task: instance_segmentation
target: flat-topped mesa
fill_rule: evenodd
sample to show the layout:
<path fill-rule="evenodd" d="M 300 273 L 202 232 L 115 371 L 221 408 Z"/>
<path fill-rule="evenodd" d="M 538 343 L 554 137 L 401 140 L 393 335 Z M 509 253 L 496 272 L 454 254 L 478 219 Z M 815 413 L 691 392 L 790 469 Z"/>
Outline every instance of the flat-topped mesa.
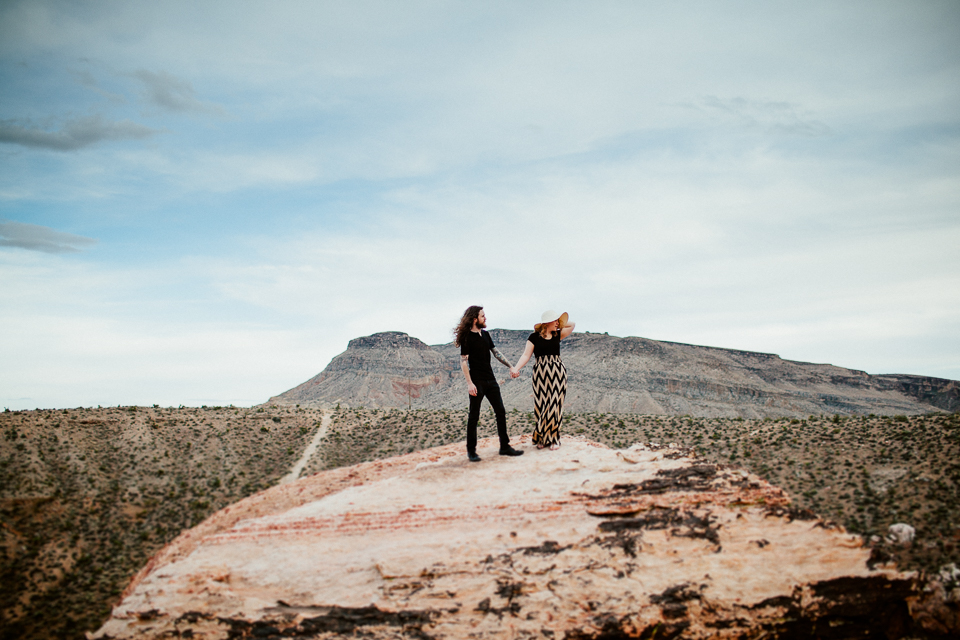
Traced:
<path fill-rule="evenodd" d="M 269 404 L 314 406 L 338 403 L 376 407 L 410 407 L 413 400 L 419 400 L 429 395 L 442 385 L 449 386 L 454 369 L 439 353 L 418 339 L 401 332 L 390 331 L 350 340 L 346 351 L 336 356 L 320 374 L 289 391 L 270 399 Z"/>
<path fill-rule="evenodd" d="M 432 376 L 443 367 L 443 357 L 418 339 L 401 332 L 384 332 L 351 340 L 346 351 L 333 359 L 325 372 L 351 372 L 364 371 L 377 375 L 400 378 Z"/>
<path fill-rule="evenodd" d="M 459 639 L 556 638 L 578 639 L 762 637 L 901 638 L 920 628 L 955 631 L 945 609 L 925 607 L 916 577 L 882 564 L 858 538 L 810 513 L 792 509 L 784 492 L 742 469 L 703 463 L 681 449 L 637 446 L 619 452 L 579 438 L 566 438 L 560 451 L 536 451 L 526 435 L 514 443 L 529 450 L 519 458 L 500 458 L 493 438 L 480 441 L 481 464 L 468 462 L 459 443 L 317 474 L 259 493 L 220 511 L 163 548 L 134 579 L 96 638 L 156 640 L 169 637 L 217 639 L 365 637 L 371 640 L 405 638 Z M 911 619 L 911 609 L 926 611 L 927 620 Z"/>
<path fill-rule="evenodd" d="M 420 350 L 430 350 L 430 347 L 418 339 L 402 332 L 392 331 L 387 331 L 373 334 L 368 336 L 353 339 L 348 342 L 348 350 L 355 349 L 366 349 L 389 348 L 395 349 L 408 348 Z"/>
<path fill-rule="evenodd" d="M 960 408 L 960 382 L 910 375 L 875 375 L 831 365 L 789 361 L 772 354 L 592 333 L 573 333 L 560 347 L 569 380 L 565 406 L 566 411 L 754 418 L 777 417 L 805 417 L 812 414 L 916 414 Z M 314 406 L 337 403 L 352 406 L 434 409 L 461 409 L 467 406 L 465 382 L 460 372 L 459 349 L 452 343 L 429 346 L 406 333 L 390 331 L 350 340 L 347 350 L 334 358 L 321 374 L 291 390 L 270 399 L 271 404 Z M 493 361 L 494 372 L 499 378 L 506 408 L 533 411 L 529 366 L 518 379 L 511 379 L 505 367 Z M 524 349 L 530 330 L 490 329 L 494 341 L 507 360 L 516 363 Z"/>

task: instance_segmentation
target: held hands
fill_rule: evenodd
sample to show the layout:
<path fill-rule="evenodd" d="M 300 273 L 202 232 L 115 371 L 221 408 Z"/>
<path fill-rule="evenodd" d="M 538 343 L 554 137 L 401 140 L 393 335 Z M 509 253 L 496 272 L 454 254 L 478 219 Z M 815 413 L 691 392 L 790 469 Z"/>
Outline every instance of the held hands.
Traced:
<path fill-rule="evenodd" d="M 520 375 L 519 369 L 515 367 L 511 367 L 510 370 L 511 378 L 518 378 Z"/>

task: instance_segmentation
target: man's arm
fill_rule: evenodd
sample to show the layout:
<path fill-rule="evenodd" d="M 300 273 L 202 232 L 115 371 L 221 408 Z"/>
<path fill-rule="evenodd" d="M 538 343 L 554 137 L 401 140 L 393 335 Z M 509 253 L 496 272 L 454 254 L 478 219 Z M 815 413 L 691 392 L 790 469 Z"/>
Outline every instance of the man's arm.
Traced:
<path fill-rule="evenodd" d="M 461 368 L 465 377 L 468 387 L 468 394 L 472 396 L 477 396 L 477 391 L 476 386 L 472 382 L 470 375 L 468 363 L 469 355 L 461 355 Z"/>
<path fill-rule="evenodd" d="M 495 346 L 491 350 L 491 352 L 496 359 L 503 364 L 508 368 L 512 369 L 514 367 L 505 358 L 499 351 Z"/>

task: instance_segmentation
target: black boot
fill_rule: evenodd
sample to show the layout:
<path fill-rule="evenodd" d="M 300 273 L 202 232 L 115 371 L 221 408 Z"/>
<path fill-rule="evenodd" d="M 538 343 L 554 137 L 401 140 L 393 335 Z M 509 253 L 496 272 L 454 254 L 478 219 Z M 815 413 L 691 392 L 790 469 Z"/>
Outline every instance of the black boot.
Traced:
<path fill-rule="evenodd" d="M 515 449 L 511 445 L 507 445 L 501 447 L 499 451 L 499 455 L 504 456 L 518 456 L 523 455 L 524 451 Z"/>
<path fill-rule="evenodd" d="M 476 452 L 468 452 L 468 457 L 469 461 L 473 462 L 477 462 L 481 461 L 480 455 L 479 457 Z"/>

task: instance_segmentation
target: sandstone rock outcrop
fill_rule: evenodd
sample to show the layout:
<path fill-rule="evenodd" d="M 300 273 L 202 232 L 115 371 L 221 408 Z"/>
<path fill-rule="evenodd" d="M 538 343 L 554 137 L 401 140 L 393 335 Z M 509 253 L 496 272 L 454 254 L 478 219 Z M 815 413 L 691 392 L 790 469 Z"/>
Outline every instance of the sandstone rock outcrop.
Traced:
<path fill-rule="evenodd" d="M 904 374 L 874 375 L 830 365 L 787 361 L 776 355 L 588 333 L 575 333 L 563 342 L 562 353 L 568 372 L 569 382 L 566 410 L 576 412 L 597 411 L 606 412 L 754 418 L 824 414 L 915 414 L 936 411 L 956 411 L 960 406 L 960 382 Z M 403 333 L 387 332 L 352 340 L 346 351 L 333 359 L 320 375 L 268 401 L 275 404 L 314 406 L 338 402 L 349 406 L 454 409 L 465 407 L 465 388 L 459 366 L 459 350 L 450 343 L 431 347 Z M 532 412 L 533 404 L 529 367 L 519 379 L 511 380 L 506 369 L 494 362 L 495 372 L 502 375 L 502 391 L 507 407 Z M 529 332 L 495 329 L 490 332 L 501 351 L 513 362 L 520 358 Z"/>
<path fill-rule="evenodd" d="M 460 443 L 322 473 L 262 492 L 221 511 L 169 544 L 140 572 L 95 638 L 472 638 L 555 638 L 560 639 L 768 637 L 902 637 L 911 631 L 911 609 L 918 596 L 914 577 L 879 563 L 857 538 L 809 513 L 792 510 L 783 492 L 743 470 L 703 463 L 678 449 L 636 446 L 619 452 L 585 440 L 567 438 L 559 452 L 536 451 L 525 437 L 515 444 L 528 449 L 520 458 L 498 457 L 493 440 L 480 441 L 481 463 L 468 463 Z"/>

